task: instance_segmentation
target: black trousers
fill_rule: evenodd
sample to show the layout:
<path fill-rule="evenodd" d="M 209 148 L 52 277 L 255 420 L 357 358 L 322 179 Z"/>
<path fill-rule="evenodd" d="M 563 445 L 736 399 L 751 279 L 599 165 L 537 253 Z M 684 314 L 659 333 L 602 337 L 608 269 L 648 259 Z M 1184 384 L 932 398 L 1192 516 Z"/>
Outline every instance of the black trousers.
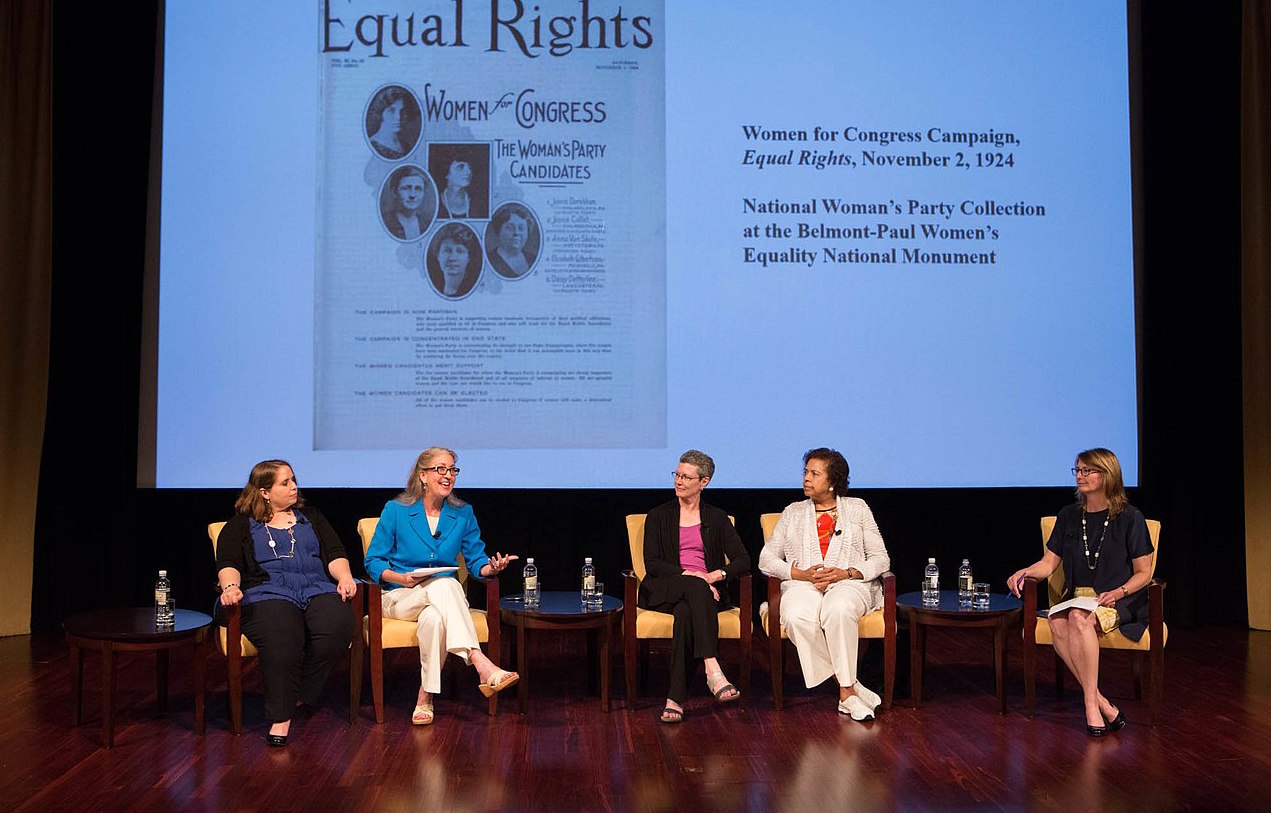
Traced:
<path fill-rule="evenodd" d="M 347 604 L 337 594 L 323 594 L 310 600 L 307 608 L 303 610 L 287 600 L 273 599 L 242 605 L 242 630 L 259 651 L 260 669 L 264 686 L 266 716 L 270 724 L 292 719 L 297 700 L 312 705 L 319 699 L 324 685 L 337 660 L 348 651 L 354 630 L 352 615 Z"/>
<path fill-rule="evenodd" d="M 718 605 L 711 592 L 710 586 L 701 577 L 681 575 L 658 577 L 660 583 L 666 585 L 665 602 L 649 609 L 672 614 L 673 620 L 672 645 L 668 698 L 682 705 L 688 694 L 688 681 L 692 671 L 694 658 L 717 658 L 718 644 Z"/>

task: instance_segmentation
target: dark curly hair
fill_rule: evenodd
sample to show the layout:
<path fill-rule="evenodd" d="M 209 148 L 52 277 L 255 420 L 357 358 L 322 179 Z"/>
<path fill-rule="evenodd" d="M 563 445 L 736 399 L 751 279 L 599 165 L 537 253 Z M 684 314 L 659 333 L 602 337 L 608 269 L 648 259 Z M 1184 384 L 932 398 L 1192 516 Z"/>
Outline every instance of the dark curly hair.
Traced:
<path fill-rule="evenodd" d="M 804 467 L 812 459 L 822 461 L 827 465 L 830 484 L 836 495 L 844 495 L 848 491 L 850 468 L 844 456 L 836 450 L 824 447 L 808 450 L 803 457 Z"/>

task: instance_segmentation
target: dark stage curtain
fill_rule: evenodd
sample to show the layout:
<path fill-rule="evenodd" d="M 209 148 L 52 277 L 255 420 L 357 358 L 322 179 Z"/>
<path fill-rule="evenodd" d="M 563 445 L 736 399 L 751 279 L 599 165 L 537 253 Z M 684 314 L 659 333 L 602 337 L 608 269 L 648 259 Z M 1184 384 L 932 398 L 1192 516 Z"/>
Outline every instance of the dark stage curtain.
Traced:
<path fill-rule="evenodd" d="M 1260 0 L 1244 0 L 1242 23 L 1241 160 L 1242 291 L 1245 533 L 1249 625 L 1253 628 L 1271 630 L 1271 4 Z"/>
<path fill-rule="evenodd" d="M 0 591 L 0 636 L 30 632 L 33 542 L 47 392 L 50 327 L 52 206 L 51 91 L 52 34 L 52 0 L 0 0 L 0 579 L 6 587 Z"/>

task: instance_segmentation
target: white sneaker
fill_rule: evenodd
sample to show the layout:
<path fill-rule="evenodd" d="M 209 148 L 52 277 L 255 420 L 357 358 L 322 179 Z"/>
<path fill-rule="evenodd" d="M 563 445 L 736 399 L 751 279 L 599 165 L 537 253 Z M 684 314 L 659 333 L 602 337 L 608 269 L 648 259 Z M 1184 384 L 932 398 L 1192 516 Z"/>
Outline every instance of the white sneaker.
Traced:
<path fill-rule="evenodd" d="M 854 721 L 864 721 L 874 719 L 874 714 L 872 709 L 862 701 L 860 697 L 856 695 L 851 695 L 846 700 L 840 702 L 837 708 L 839 713 L 851 716 Z"/>
<path fill-rule="evenodd" d="M 881 703 L 881 699 L 879 695 L 870 690 L 858 681 L 855 685 L 855 692 L 871 710 L 876 710 Z"/>

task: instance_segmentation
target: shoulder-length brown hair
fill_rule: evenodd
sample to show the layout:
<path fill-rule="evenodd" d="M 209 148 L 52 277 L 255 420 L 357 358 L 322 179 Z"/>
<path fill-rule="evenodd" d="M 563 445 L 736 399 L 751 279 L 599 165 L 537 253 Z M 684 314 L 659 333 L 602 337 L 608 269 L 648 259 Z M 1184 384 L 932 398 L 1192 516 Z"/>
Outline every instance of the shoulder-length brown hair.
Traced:
<path fill-rule="evenodd" d="M 457 465 L 458 461 L 457 454 L 452 450 L 445 447 L 435 446 L 426 449 L 419 455 L 407 478 L 404 490 L 395 497 L 395 501 L 407 506 L 412 505 L 423 498 L 424 486 L 419 474 L 434 464 L 435 459 L 443 455 L 449 455 L 452 459 L 452 465 Z M 458 498 L 452 490 L 446 501 L 456 508 L 465 505 L 464 501 Z"/>
<path fill-rule="evenodd" d="M 294 469 L 286 460 L 272 459 L 259 462 L 252 469 L 247 481 L 235 503 L 235 513 L 246 515 L 261 522 L 268 522 L 272 517 L 272 512 L 261 493 L 261 489 L 268 490 L 276 483 L 278 471 L 284 467 L 291 469 L 294 480 Z M 302 507 L 304 503 L 303 495 L 297 489 L 297 499 L 293 507 Z"/>
<path fill-rule="evenodd" d="M 1128 506 L 1128 496 L 1124 486 L 1122 470 L 1116 455 L 1108 449 L 1099 447 L 1083 451 L 1077 455 L 1076 464 L 1098 470 L 1102 474 L 1103 490 L 1109 505 L 1109 519 L 1117 516 Z M 1077 502 L 1084 506 L 1086 497 L 1078 490 L 1076 494 Z"/>

